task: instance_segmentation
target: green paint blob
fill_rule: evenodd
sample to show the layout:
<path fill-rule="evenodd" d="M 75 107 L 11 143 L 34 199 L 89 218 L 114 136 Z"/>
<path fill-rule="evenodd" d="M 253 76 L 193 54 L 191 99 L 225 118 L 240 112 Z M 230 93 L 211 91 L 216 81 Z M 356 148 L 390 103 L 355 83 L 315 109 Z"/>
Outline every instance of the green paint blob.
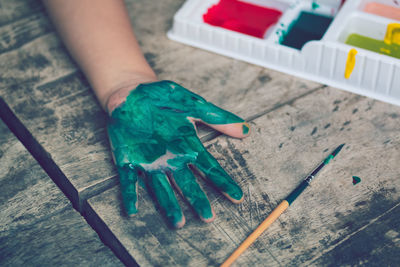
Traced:
<path fill-rule="evenodd" d="M 248 134 L 249 130 L 249 127 L 244 124 L 243 123 L 242 128 L 243 134 Z"/>
<path fill-rule="evenodd" d="M 213 217 L 212 210 L 210 204 L 206 195 L 197 182 L 196 179 L 189 168 L 182 168 L 182 169 L 175 171 L 173 175 L 175 183 L 190 204 L 199 216 L 203 219 L 210 219 Z"/>
<path fill-rule="evenodd" d="M 171 81 L 162 81 L 153 83 L 139 85 L 136 89 L 131 92 L 124 103 L 113 111 L 107 128 L 120 179 L 123 202 L 128 214 L 136 213 L 137 200 L 136 189 L 138 178 L 143 176 L 146 180 L 145 184 L 149 186 L 169 221 L 175 226 L 182 221 L 182 213 L 170 184 L 165 173 L 171 174 L 178 187 L 200 217 L 207 219 L 212 217 L 211 207 L 207 198 L 189 169 L 188 164 L 194 165 L 204 173 L 214 186 L 235 200 L 240 200 L 243 196 L 241 189 L 206 150 L 197 136 L 194 125 L 189 118 L 201 120 L 209 124 L 220 124 L 243 123 L 243 119 L 212 104 L 181 86 Z M 243 132 L 248 131 L 248 127 L 243 125 Z M 138 176 L 139 171 L 146 175 Z"/>
<path fill-rule="evenodd" d="M 180 207 L 175 195 L 174 191 L 173 191 L 168 179 L 164 173 L 160 171 L 153 171 L 148 173 L 148 183 L 157 200 L 159 204 L 166 216 L 168 220 L 173 226 L 177 226 L 181 222 L 183 221 L 183 214 Z"/>
<path fill-rule="evenodd" d="M 132 215 L 137 213 L 137 191 L 138 175 L 136 170 L 130 168 L 129 165 L 126 165 L 121 167 L 117 167 L 118 171 L 120 175 L 120 181 L 123 199 L 123 203 L 126 211 L 128 215 Z"/>
<path fill-rule="evenodd" d="M 330 163 L 329 162 L 335 157 L 333 155 L 329 155 L 324 161 L 325 166 L 326 165 Z"/>
<path fill-rule="evenodd" d="M 320 5 L 315 1 L 313 1 L 311 6 L 313 10 L 314 10 L 320 7 Z"/>
<path fill-rule="evenodd" d="M 358 47 L 378 53 L 397 58 L 400 58 L 400 45 L 395 43 L 389 44 L 391 45 L 387 44 L 382 40 L 378 40 L 357 34 L 350 34 L 347 39 L 345 43 L 351 45 Z"/>
<path fill-rule="evenodd" d="M 355 185 L 361 182 L 361 178 L 360 178 L 356 176 L 352 176 L 353 180 L 353 185 Z"/>

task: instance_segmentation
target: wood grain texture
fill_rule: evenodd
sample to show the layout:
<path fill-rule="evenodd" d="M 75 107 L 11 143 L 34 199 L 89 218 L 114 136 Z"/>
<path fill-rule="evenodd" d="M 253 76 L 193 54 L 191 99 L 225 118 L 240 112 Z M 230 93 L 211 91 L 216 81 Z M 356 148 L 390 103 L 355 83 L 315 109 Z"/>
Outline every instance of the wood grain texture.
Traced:
<path fill-rule="evenodd" d="M 0 120 L 0 256 L 0 266 L 93 266 L 98 264 L 102 266 L 123 266 L 109 248 L 105 246 L 79 213 L 74 210 L 68 200 L 46 174 L 33 158 L 7 128 L 4 123 Z"/>
<path fill-rule="evenodd" d="M 187 225 L 181 230 L 169 229 L 150 198 L 142 188 L 140 192 L 138 216 L 129 219 L 123 215 L 118 186 L 88 200 L 90 207 L 138 263 L 145 266 L 216 266 L 224 261 L 233 251 L 302 180 L 305 176 L 339 144 L 346 143 L 344 149 L 319 175 L 312 184 L 291 206 L 236 262 L 234 266 L 270 266 L 349 265 L 382 263 L 386 265 L 395 265 L 400 261 L 399 230 L 400 180 L 398 168 L 400 149 L 399 122 L 400 108 L 331 88 L 325 88 L 255 119 L 251 124 L 253 131 L 249 138 L 242 140 L 220 137 L 208 143 L 208 149 L 235 180 L 239 182 L 245 193 L 245 201 L 239 205 L 232 204 L 221 195 L 202 182 L 218 216 L 212 224 L 202 223 L 183 202 Z M 354 186 L 351 181 L 354 174 L 362 178 L 362 182 Z"/>
<path fill-rule="evenodd" d="M 218 105 L 253 120 L 251 137 L 242 141 L 221 137 L 208 143 L 209 150 L 241 185 L 246 195 L 245 201 L 238 206 L 230 203 L 210 187 L 203 183 L 218 216 L 213 224 L 203 224 L 181 200 L 188 223 L 182 231 L 169 229 L 149 196 L 140 188 L 140 212 L 134 219 L 123 216 L 119 187 L 102 192 L 118 183 L 104 129 L 106 116 L 99 106 L 88 84 L 71 59 L 55 33 L 40 2 L 36 0 L 2 0 L 0 6 L 0 94 L 42 147 L 44 152 L 63 173 L 62 178 L 73 184 L 74 203 L 100 232 L 102 237 L 125 262 L 154 266 L 215 266 L 222 262 L 240 243 L 331 149 L 344 142 L 347 146 L 303 194 L 237 262 L 236 266 L 345 265 L 393 265 L 399 261 L 399 220 L 400 184 L 398 163 L 400 158 L 399 108 L 266 69 L 173 42 L 166 38 L 174 14 L 184 1 L 180 0 L 155 1 L 125 0 L 139 41 L 146 57 L 161 79 L 174 80 Z M 9 142 L 0 123 L 0 140 L 8 140 L 0 146 L 0 226 L 0 244 L 2 265 L 39 264 L 48 260 L 50 265 L 77 265 L 72 261 L 77 260 L 84 265 L 116 265 L 108 250 L 96 239 L 92 231 L 71 207 L 56 187 L 45 175 L 17 142 Z M 363 181 L 354 187 L 350 178 L 354 175 L 361 177 Z M 201 136 L 210 139 L 209 130 L 202 129 Z M 22 244 L 30 244 L 34 257 Z"/>
<path fill-rule="evenodd" d="M 2 0 L 0 4 L 0 26 L 6 25 L 11 23 L 15 21 L 35 13 L 43 11 L 43 7 L 40 0 Z"/>
<path fill-rule="evenodd" d="M 38 12 L 18 20 L 13 23 L 8 24 L 0 28 L 0 54 L 20 47 L 26 43 L 31 41 L 34 39 L 44 35 L 49 32 L 53 31 L 53 27 L 49 20 L 46 16 L 43 16 L 43 12 Z"/>
<path fill-rule="evenodd" d="M 316 265 L 327 265 L 331 263 L 335 263 L 335 265 L 341 266 L 345 264 L 355 266 L 359 265 L 376 266 L 397 266 L 400 260 L 399 252 L 400 248 L 400 217 L 400 208 L 398 203 L 396 206 L 383 213 L 383 214 L 363 227 L 361 231 L 356 231 L 352 233 L 351 237 L 346 239 L 331 247 L 330 247 L 329 251 L 325 251 L 314 263 Z"/>
<path fill-rule="evenodd" d="M 74 204 L 81 212 L 83 200 L 116 184 L 116 172 L 112 162 L 108 141 L 105 132 L 106 115 L 99 106 L 87 82 L 74 64 L 55 33 L 50 31 L 47 17 L 43 10 L 31 13 L 0 28 L 0 36 L 15 36 L 15 41 L 4 42 L 3 50 L 8 52 L 0 53 L 0 94 L 38 142 L 51 157 L 66 177 L 75 189 L 67 192 L 71 198 L 78 201 Z M 170 0 L 152 4 L 143 1 L 127 1 L 128 9 L 137 35 L 146 57 L 161 79 L 169 79 L 178 82 L 209 100 L 246 118 L 253 118 L 315 90 L 321 85 L 303 80 L 173 42 L 167 39 L 166 34 L 171 25 L 172 17 L 183 1 Z M 25 34 L 23 25 L 33 28 L 34 35 Z M 200 134 L 204 136 L 211 131 L 202 129 Z M 24 36 L 23 42 L 17 41 Z"/>

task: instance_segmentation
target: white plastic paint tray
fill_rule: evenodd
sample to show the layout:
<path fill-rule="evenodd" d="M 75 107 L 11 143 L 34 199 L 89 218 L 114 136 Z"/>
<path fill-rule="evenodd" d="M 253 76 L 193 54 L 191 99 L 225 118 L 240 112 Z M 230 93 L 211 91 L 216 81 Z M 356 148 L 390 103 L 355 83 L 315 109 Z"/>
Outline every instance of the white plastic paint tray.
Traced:
<path fill-rule="evenodd" d="M 268 30 L 263 39 L 254 37 L 204 23 L 202 17 L 212 5 L 216 4 L 219 0 L 187 0 L 174 17 L 173 28 L 167 33 L 170 39 L 244 61 L 315 81 L 355 93 L 367 96 L 400 106 L 400 59 L 380 54 L 345 44 L 346 37 L 352 33 L 358 33 L 369 37 L 383 40 L 386 32 L 387 25 L 391 23 L 400 23 L 400 21 L 364 12 L 364 7 L 369 3 L 374 2 L 400 8 L 396 1 L 390 0 L 347 0 L 340 9 L 340 0 L 311 1 L 287 0 L 241 0 L 243 1 L 267 7 L 281 10 L 283 13 L 278 22 Z M 308 42 L 299 50 L 279 44 L 279 33 L 287 29 L 291 22 L 297 18 L 301 11 L 308 11 L 320 14 L 334 15 L 334 19 L 321 40 Z M 348 80 L 344 76 L 348 54 L 351 48 L 355 48 L 358 52 L 355 58 L 354 70 Z M 316 9 L 315 1 L 318 5 Z"/>

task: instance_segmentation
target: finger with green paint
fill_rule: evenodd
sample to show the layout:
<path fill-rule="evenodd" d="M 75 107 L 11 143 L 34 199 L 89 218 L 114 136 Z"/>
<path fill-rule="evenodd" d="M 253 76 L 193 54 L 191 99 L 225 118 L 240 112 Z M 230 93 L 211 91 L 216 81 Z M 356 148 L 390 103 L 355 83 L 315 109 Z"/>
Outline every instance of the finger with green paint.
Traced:
<path fill-rule="evenodd" d="M 204 175 L 205 179 L 222 192 L 227 198 L 236 203 L 243 201 L 243 192 L 237 184 L 222 168 L 219 164 L 203 146 L 197 135 L 195 122 L 202 122 L 219 131 L 237 138 L 243 138 L 249 134 L 249 125 L 241 118 L 216 106 L 172 81 L 161 81 L 141 84 L 135 89 L 131 91 L 124 102 L 112 111 L 108 126 L 108 130 L 115 162 L 120 178 L 121 189 L 123 204 L 128 215 L 133 215 L 138 212 L 137 193 L 138 181 L 142 179 L 147 188 L 151 191 L 169 222 L 175 227 L 183 227 L 185 219 L 174 192 L 173 187 L 183 196 L 203 221 L 209 222 L 213 220 L 215 215 L 206 195 L 198 183 L 192 172 L 193 167 Z"/>

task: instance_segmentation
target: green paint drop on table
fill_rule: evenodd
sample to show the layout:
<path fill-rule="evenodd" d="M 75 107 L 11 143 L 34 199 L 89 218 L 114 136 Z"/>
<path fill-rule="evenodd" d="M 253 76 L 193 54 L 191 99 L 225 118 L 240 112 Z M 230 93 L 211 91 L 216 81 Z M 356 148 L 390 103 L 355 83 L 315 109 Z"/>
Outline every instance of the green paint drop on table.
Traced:
<path fill-rule="evenodd" d="M 281 38 L 280 43 L 283 45 L 298 49 L 301 49 L 304 45 L 306 43 L 313 40 L 320 40 L 323 36 L 334 18 L 317 14 L 303 11 L 295 21 L 290 25 L 288 30 Z"/>
<path fill-rule="evenodd" d="M 399 45 L 395 43 L 390 44 L 386 44 L 383 40 L 379 40 L 353 33 L 349 35 L 345 43 L 351 45 L 371 51 L 393 57 L 398 58 L 400 58 L 400 45 Z"/>
<path fill-rule="evenodd" d="M 311 6 L 313 10 L 314 10 L 320 7 L 320 5 L 315 1 L 313 1 L 312 4 L 312 6 Z"/>
<path fill-rule="evenodd" d="M 353 185 L 355 185 L 361 182 L 361 178 L 360 178 L 356 176 L 351 177 L 353 178 Z"/>

